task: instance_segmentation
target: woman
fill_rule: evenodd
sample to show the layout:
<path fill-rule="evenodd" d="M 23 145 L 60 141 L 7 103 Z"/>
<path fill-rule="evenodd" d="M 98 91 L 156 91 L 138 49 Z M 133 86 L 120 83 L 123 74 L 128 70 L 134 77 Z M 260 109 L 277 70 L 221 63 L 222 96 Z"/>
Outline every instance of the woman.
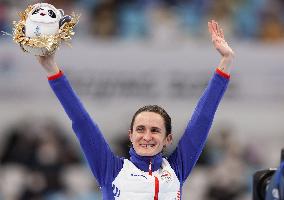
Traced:
<path fill-rule="evenodd" d="M 57 66 L 54 60 L 54 55 L 43 57 L 38 57 L 39 62 L 47 72 L 50 85 L 72 122 L 72 127 L 78 138 L 92 171 L 98 182 L 101 188 L 104 200 L 118 199 L 123 200 L 130 199 L 156 200 L 160 199 L 165 200 L 181 199 L 181 192 L 182 186 L 196 162 L 202 150 L 208 134 L 216 109 L 227 87 L 230 76 L 229 74 L 231 62 L 234 56 L 233 50 L 229 47 L 224 38 L 223 32 L 218 23 L 212 20 L 208 24 L 208 29 L 211 35 L 213 44 L 222 57 L 220 64 L 199 101 L 191 119 L 186 129 L 175 150 L 167 159 L 162 157 L 162 151 L 166 146 L 172 142 L 171 125 L 171 119 L 164 109 L 154 105 L 142 107 L 134 114 L 129 131 L 129 138 L 132 143 L 130 151 L 130 160 L 117 157 L 113 154 L 96 124 L 92 120 L 84 108 L 77 96 L 72 89 L 66 77 L 63 73 Z"/>

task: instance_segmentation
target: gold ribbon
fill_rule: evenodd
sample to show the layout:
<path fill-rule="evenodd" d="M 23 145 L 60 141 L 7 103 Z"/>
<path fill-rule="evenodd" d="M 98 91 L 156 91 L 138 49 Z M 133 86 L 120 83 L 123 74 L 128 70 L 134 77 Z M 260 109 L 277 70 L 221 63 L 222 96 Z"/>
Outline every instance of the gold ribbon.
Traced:
<path fill-rule="evenodd" d="M 71 40 L 72 36 L 76 33 L 73 30 L 76 24 L 78 23 L 80 17 L 81 16 L 74 13 L 72 13 L 71 17 L 71 21 L 69 22 L 64 23 L 64 25 L 60 27 L 59 32 L 54 35 L 43 35 L 38 37 L 32 38 L 26 37 L 23 31 L 28 15 L 33 8 L 33 6 L 29 5 L 25 11 L 19 13 L 20 20 L 18 22 L 14 21 L 13 24 L 14 25 L 13 32 L 13 40 L 17 43 L 22 47 L 23 51 L 27 51 L 23 48 L 23 44 L 24 45 L 36 48 L 45 48 L 51 53 L 56 49 L 57 49 L 62 41 L 66 41 Z"/>

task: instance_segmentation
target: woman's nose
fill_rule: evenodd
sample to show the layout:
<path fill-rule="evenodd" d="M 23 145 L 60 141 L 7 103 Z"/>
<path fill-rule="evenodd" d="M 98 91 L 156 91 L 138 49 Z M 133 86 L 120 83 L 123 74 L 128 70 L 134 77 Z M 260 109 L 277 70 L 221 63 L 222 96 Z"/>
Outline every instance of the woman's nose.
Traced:
<path fill-rule="evenodd" d="M 150 131 L 147 131 L 144 135 L 143 139 L 146 141 L 148 141 L 152 140 L 152 135 Z"/>

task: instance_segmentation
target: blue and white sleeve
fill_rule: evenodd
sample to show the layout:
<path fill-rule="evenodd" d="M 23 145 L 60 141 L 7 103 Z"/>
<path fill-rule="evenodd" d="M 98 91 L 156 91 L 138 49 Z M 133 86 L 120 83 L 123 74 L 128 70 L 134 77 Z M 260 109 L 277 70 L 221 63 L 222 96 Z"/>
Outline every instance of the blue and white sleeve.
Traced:
<path fill-rule="evenodd" d="M 72 127 L 80 143 L 82 149 L 92 171 L 98 182 L 100 186 L 104 186 L 105 184 L 110 183 L 119 172 L 123 165 L 123 159 L 116 157 L 111 150 L 109 146 L 105 140 L 100 130 L 95 122 L 91 118 L 85 109 L 80 100 L 75 93 L 71 87 L 66 77 L 62 73 L 52 77 L 49 77 L 49 83 L 55 94 L 59 100 L 72 123 Z"/>
<path fill-rule="evenodd" d="M 212 124 L 215 113 L 222 98 L 226 90 L 229 80 L 229 76 L 223 73 L 218 70 L 214 74 L 203 94 L 199 100 L 192 116 L 174 152 L 170 155 L 168 159 L 171 165 L 179 179 L 182 184 L 186 179 L 195 165 L 201 153 L 206 141 L 210 128 Z"/>

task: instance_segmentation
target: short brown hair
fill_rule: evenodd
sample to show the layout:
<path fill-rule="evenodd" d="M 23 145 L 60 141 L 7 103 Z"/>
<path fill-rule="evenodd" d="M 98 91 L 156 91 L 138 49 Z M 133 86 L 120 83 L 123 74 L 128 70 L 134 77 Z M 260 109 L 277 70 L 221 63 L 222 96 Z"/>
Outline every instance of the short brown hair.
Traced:
<path fill-rule="evenodd" d="M 170 133 L 171 134 L 172 127 L 171 124 L 171 119 L 167 112 L 161 107 L 157 105 L 147 105 L 138 109 L 133 116 L 132 119 L 130 127 L 131 132 L 133 131 L 133 127 L 135 119 L 137 115 L 143 112 L 151 112 L 159 114 L 164 120 L 165 127 L 166 131 L 166 135 L 167 137 Z"/>

